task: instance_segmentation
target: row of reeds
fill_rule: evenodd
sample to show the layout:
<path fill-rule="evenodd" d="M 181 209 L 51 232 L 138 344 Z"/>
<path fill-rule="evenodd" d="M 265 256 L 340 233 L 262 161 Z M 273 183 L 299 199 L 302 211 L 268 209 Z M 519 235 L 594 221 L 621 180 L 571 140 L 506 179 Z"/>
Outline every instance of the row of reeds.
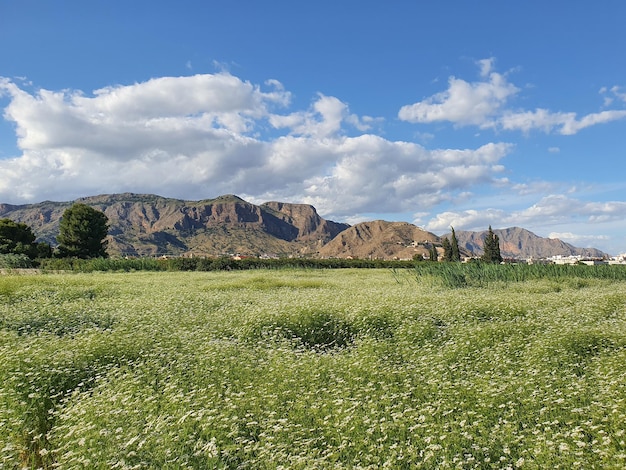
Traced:
<path fill-rule="evenodd" d="M 497 282 L 517 282 L 542 279 L 553 279 L 557 280 L 577 278 L 582 279 L 601 279 L 626 280 L 626 266 L 616 265 L 589 265 L 521 264 L 458 263 L 419 263 L 414 267 L 417 278 L 433 277 L 441 280 L 442 284 L 447 287 L 484 286 Z"/>

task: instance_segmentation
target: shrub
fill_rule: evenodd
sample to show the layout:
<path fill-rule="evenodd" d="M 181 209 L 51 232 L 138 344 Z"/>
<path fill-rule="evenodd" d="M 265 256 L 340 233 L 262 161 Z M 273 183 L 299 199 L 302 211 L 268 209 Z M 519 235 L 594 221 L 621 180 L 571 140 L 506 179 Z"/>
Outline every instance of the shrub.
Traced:
<path fill-rule="evenodd" d="M 0 269 L 18 269 L 33 268 L 37 267 L 37 262 L 33 260 L 24 254 L 0 254 Z"/>

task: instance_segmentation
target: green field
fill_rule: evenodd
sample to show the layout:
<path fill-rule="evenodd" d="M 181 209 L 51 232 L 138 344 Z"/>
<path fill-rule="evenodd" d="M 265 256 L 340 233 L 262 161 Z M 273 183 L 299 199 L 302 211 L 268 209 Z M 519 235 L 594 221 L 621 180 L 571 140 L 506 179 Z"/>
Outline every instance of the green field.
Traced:
<path fill-rule="evenodd" d="M 285 269 L 218 272 L 148 272 L 18 275 L 0 275 L 0 468 L 123 469 L 239 468 L 244 469 L 426 468 L 621 469 L 626 467 L 626 281 L 572 275 L 504 280 L 461 278 L 457 274 L 383 269 L 304 270 Z"/>

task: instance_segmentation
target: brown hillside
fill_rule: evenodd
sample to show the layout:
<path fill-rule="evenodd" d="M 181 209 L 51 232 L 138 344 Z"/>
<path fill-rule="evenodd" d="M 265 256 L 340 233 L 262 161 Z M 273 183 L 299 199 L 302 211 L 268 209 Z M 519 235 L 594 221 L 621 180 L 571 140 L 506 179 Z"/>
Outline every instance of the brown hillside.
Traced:
<path fill-rule="evenodd" d="M 575 247 L 558 239 L 543 238 L 525 229 L 518 227 L 513 227 L 502 229 L 494 229 L 493 233 L 499 236 L 501 253 L 504 258 L 526 259 L 531 258 L 546 258 L 558 255 L 569 256 L 573 255 L 595 257 L 602 257 L 607 255 L 596 248 L 581 248 Z M 478 232 L 466 231 L 456 231 L 459 247 L 469 250 L 478 256 L 482 255 L 484 242 L 487 231 Z"/>
<path fill-rule="evenodd" d="M 331 239 L 348 225 L 331 222 L 320 217 L 312 206 L 281 203 L 269 203 L 259 206 L 250 203 L 234 195 L 221 196 L 215 199 L 199 201 L 187 201 L 156 196 L 126 193 L 82 198 L 76 201 L 89 205 L 104 212 L 110 222 L 109 239 L 109 254 L 140 256 L 171 254 L 190 254 L 216 256 L 227 254 L 291 256 L 315 251 L 319 245 Z M 55 245 L 60 219 L 65 209 L 71 206 L 71 202 L 47 202 L 39 204 L 16 206 L 0 205 L 0 216 L 27 223 L 39 238 Z"/>
<path fill-rule="evenodd" d="M 359 223 L 343 231 L 319 250 L 319 255 L 323 257 L 335 257 L 342 258 L 351 257 L 369 259 L 412 259 L 416 254 L 428 257 L 429 249 L 432 245 L 440 246 L 440 240 L 438 236 L 423 230 L 412 224 L 405 222 L 390 222 L 379 220 L 375 221 Z"/>

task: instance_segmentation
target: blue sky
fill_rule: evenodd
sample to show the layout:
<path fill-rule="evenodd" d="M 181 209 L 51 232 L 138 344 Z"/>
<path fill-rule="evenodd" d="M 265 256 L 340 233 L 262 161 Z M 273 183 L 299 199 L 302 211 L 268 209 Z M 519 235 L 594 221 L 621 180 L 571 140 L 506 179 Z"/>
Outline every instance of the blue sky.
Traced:
<path fill-rule="evenodd" d="M 626 139 L 626 63 L 622 58 L 626 43 L 626 3 L 621 1 L 433 2 L 417 1 L 217 2 L 0 0 L 0 202 L 19 204 L 129 191 L 193 200 L 234 193 L 256 204 L 271 200 L 313 204 L 324 217 L 350 223 L 373 219 L 406 220 L 438 234 L 450 231 L 522 226 L 541 236 L 557 237 L 577 246 L 593 246 L 613 254 L 626 252 Z"/>

